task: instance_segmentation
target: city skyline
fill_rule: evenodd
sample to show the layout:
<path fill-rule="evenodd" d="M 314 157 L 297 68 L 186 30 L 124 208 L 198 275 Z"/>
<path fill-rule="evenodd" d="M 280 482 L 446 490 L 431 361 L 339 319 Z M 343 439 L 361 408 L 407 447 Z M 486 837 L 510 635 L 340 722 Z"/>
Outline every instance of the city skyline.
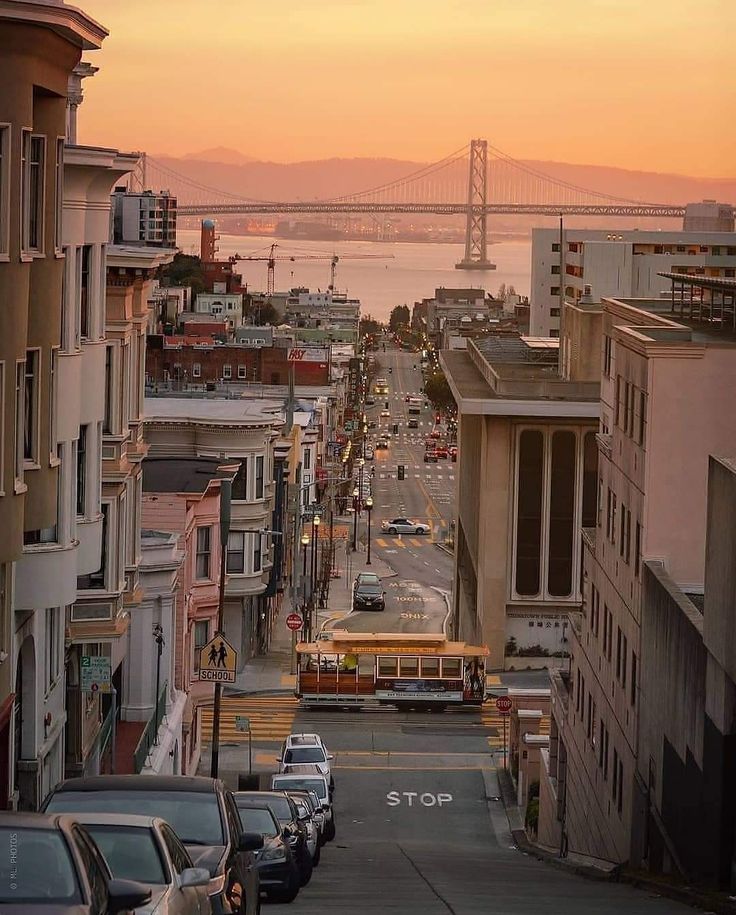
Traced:
<path fill-rule="evenodd" d="M 85 9 L 111 32 L 101 51 L 89 56 L 101 72 L 85 86 L 85 118 L 80 140 L 181 156 L 212 147 L 224 146 L 256 159 L 281 162 L 361 156 L 433 161 L 471 136 L 485 136 L 515 157 L 656 171 L 714 178 L 730 177 L 736 146 L 736 131 L 726 115 L 735 108 L 726 35 L 736 23 L 736 9 L 722 0 L 705 0 L 695 17 L 686 1 L 650 3 L 645 9 L 633 2 L 565 0 L 562 10 L 534 0 L 482 9 L 463 3 L 405 1 L 397 10 L 385 0 L 336 4 L 333 0 L 294 0 L 280 10 L 233 8 L 218 0 L 205 20 L 192 0 L 179 2 L 175 19 L 168 4 L 90 0 Z M 185 47 L 190 65 L 175 64 L 170 51 Z M 687 131 L 683 127 L 679 114 L 687 113 Z"/>

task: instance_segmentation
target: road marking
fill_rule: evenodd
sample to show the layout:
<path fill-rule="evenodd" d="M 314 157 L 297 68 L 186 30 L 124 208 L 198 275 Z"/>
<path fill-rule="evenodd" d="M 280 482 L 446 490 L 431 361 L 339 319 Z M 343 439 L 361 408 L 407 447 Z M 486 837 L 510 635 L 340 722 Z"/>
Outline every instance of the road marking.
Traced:
<path fill-rule="evenodd" d="M 421 546 L 423 545 L 422 541 L 420 541 L 415 538 L 410 538 L 410 543 L 415 546 Z"/>
<path fill-rule="evenodd" d="M 402 541 L 400 537 L 398 537 L 393 539 L 394 544 L 403 548 L 406 549 L 406 544 Z"/>
<path fill-rule="evenodd" d="M 429 792 L 419 793 L 415 791 L 389 791 L 386 796 L 388 806 L 394 807 L 406 803 L 409 808 L 413 806 L 414 797 L 418 799 L 418 803 L 425 807 L 441 806 L 444 804 L 453 802 L 453 798 L 452 794 L 446 793 L 439 793 L 436 795 Z"/>
<path fill-rule="evenodd" d="M 382 538 L 376 538 L 375 543 L 377 543 L 380 547 L 384 547 L 384 548 L 388 545 L 386 541 Z"/>

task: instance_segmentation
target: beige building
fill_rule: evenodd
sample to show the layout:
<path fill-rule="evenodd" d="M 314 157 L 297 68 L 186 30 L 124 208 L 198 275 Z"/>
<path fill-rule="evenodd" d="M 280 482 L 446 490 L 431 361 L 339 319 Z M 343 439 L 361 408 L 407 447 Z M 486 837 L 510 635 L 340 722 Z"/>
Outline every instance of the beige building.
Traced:
<path fill-rule="evenodd" d="M 522 653 L 525 667 L 533 656 L 539 666 L 560 663 L 569 650 L 568 612 L 581 608 L 580 526 L 595 519 L 596 435 L 598 424 L 598 369 L 593 370 L 587 349 L 600 333 L 600 310 L 591 305 L 578 308 L 580 328 L 575 339 L 586 339 L 585 347 L 572 343 L 566 348 L 564 372 L 559 371 L 558 341 L 507 335 L 469 342 L 465 351 L 443 351 L 440 359 L 458 407 L 458 471 L 453 631 L 462 639 L 489 645 L 491 669 L 519 664 L 515 657 Z"/>
<path fill-rule="evenodd" d="M 732 328 L 733 298 L 727 320 L 714 320 L 710 308 L 692 316 L 682 316 L 673 296 L 673 301 L 603 299 L 602 360 L 597 495 L 593 524 L 584 518 L 583 545 L 584 610 L 571 629 L 572 656 L 569 676 L 553 676 L 553 716 L 550 751 L 541 796 L 546 805 L 545 835 L 556 831 L 570 851 L 616 862 L 628 861 L 631 855 L 632 819 L 642 677 L 641 625 L 649 609 L 642 602 L 642 563 L 657 563 L 677 587 L 703 601 L 708 455 L 736 453 L 736 405 L 732 393 L 736 379 L 736 337 Z M 680 689 L 675 674 L 669 688 Z"/>
<path fill-rule="evenodd" d="M 64 278 L 68 269 L 63 220 L 68 86 L 83 51 L 99 48 L 107 31 L 79 11 L 60 2 L 4 2 L 0 2 L 0 300 L 0 393 L 2 405 L 0 440 L 0 806 L 35 807 L 45 792 L 63 776 L 63 743 L 65 718 L 64 635 L 66 608 L 74 601 L 78 558 L 84 550 L 77 541 L 76 520 L 72 513 L 73 451 L 78 432 L 73 419 L 79 415 L 81 355 L 70 378 L 62 329 L 66 319 Z M 10 712 L 15 726 L 9 734 Z"/>

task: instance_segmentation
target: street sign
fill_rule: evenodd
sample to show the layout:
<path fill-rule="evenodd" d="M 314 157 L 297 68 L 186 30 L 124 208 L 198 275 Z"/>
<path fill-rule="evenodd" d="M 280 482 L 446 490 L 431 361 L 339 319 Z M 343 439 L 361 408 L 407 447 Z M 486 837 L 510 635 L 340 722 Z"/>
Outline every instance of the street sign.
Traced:
<path fill-rule="evenodd" d="M 80 688 L 81 692 L 102 693 L 111 693 L 111 665 L 110 658 L 103 656 L 94 656 L 82 655 L 80 663 Z"/>
<path fill-rule="evenodd" d="M 216 634 L 200 651 L 199 674 L 200 681 L 227 683 L 234 683 L 236 679 L 237 657 L 237 652 L 222 634 Z"/>
<path fill-rule="evenodd" d="M 241 732 L 246 732 L 250 731 L 250 719 L 247 717 L 239 715 L 235 715 L 235 721 L 236 731 Z"/>
<path fill-rule="evenodd" d="M 498 697 L 495 704 L 498 712 L 502 715 L 509 715 L 512 708 L 513 704 L 512 700 L 507 696 L 505 697 Z"/>
<path fill-rule="evenodd" d="M 301 629 L 303 624 L 302 618 L 300 614 L 296 613 L 290 613 L 286 618 L 286 625 L 291 631 L 295 632 Z"/>

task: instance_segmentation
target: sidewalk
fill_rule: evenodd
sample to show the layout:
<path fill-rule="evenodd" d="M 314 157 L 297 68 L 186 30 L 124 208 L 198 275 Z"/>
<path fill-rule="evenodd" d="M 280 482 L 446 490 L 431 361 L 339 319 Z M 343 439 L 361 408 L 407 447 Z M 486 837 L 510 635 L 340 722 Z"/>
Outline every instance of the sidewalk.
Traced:
<path fill-rule="evenodd" d="M 269 651 L 266 655 L 253 658 L 247 662 L 237 675 L 235 684 L 224 688 L 225 695 L 288 694 L 294 692 L 295 676 L 291 673 L 292 655 L 292 635 L 286 625 L 286 618 L 293 609 L 286 599 L 274 624 L 274 630 Z M 338 545 L 335 563 L 341 577 L 331 579 L 327 607 L 316 610 L 315 630 L 319 631 L 328 624 L 336 623 L 351 610 L 352 584 L 358 573 L 365 571 L 373 572 L 383 579 L 392 577 L 396 574 L 386 563 L 371 554 L 371 565 L 367 565 L 367 554 L 365 545 L 359 542 L 357 552 L 352 553 L 352 541 Z"/>

